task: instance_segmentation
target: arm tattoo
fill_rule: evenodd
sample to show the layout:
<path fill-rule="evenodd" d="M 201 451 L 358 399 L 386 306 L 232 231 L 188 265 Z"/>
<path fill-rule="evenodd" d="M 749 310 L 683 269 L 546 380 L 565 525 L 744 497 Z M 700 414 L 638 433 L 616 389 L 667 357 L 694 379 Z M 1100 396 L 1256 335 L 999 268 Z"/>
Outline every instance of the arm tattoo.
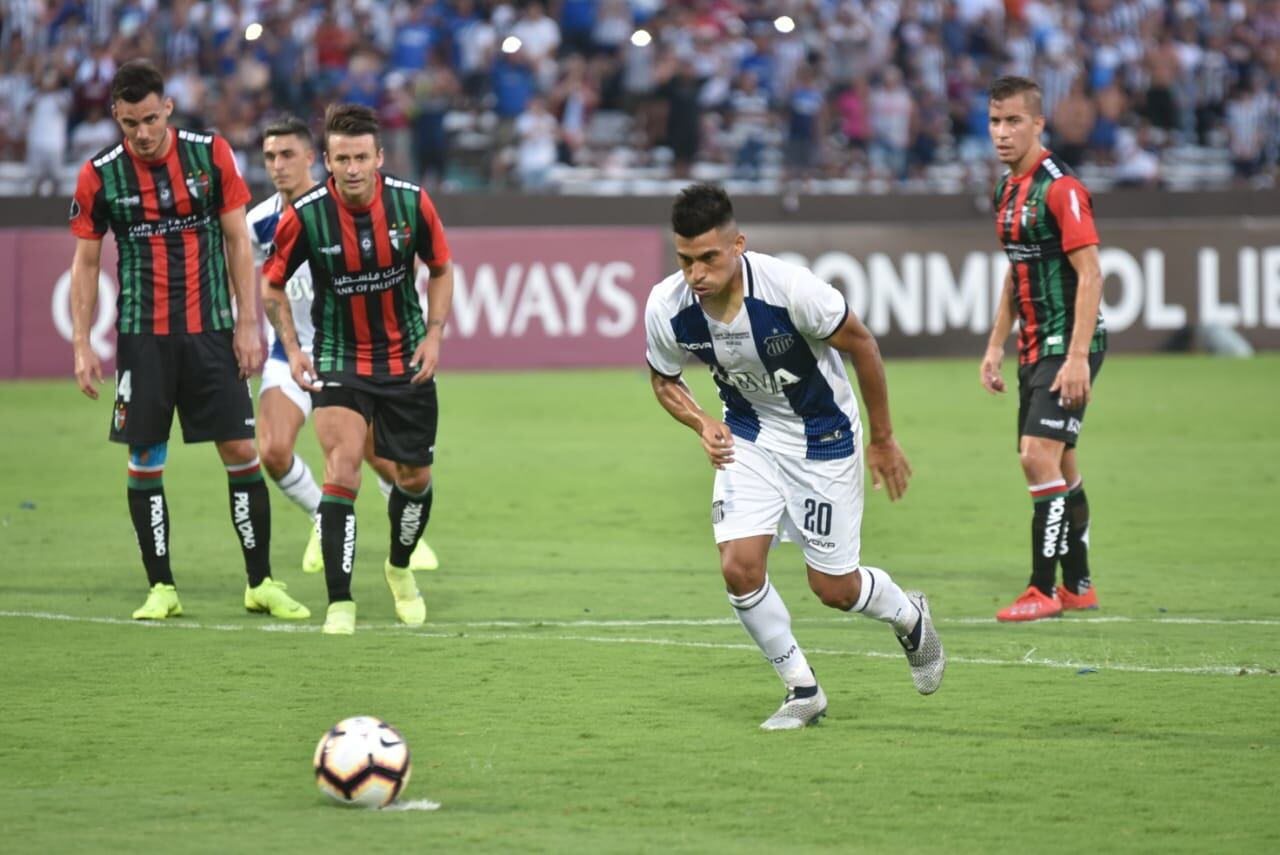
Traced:
<path fill-rule="evenodd" d="M 287 302 L 277 297 L 267 295 L 264 300 L 264 311 L 277 334 L 283 346 L 290 348 L 298 346 L 298 341 L 290 307 Z"/>

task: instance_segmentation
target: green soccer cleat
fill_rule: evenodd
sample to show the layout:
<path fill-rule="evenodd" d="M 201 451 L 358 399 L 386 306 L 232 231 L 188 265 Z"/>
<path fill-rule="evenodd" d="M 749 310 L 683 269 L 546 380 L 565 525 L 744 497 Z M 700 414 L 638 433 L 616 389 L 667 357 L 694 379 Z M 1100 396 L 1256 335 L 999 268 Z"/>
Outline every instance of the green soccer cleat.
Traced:
<path fill-rule="evenodd" d="M 182 607 L 177 596 L 175 586 L 158 583 L 151 588 L 147 598 L 143 605 L 132 613 L 132 619 L 137 620 L 161 620 L 182 615 Z"/>
<path fill-rule="evenodd" d="M 410 557 L 408 569 L 412 571 L 432 571 L 439 569 L 439 562 L 438 558 L 432 549 L 424 539 L 420 539 Z"/>
<path fill-rule="evenodd" d="M 320 573 L 324 571 L 324 564 L 320 533 L 318 526 L 313 526 L 302 560 L 302 571 L 309 574 Z"/>
<path fill-rule="evenodd" d="M 332 603 L 328 607 L 325 622 L 322 629 L 323 634 L 340 635 L 353 635 L 355 631 L 356 613 L 356 604 L 352 601 L 341 601 Z"/>
<path fill-rule="evenodd" d="M 403 623 L 410 626 L 420 626 L 425 623 L 426 611 L 425 603 L 419 591 L 410 569 L 393 567 L 387 559 L 384 568 L 385 577 L 395 600 L 395 611 L 398 619 Z"/>
<path fill-rule="evenodd" d="M 246 587 L 244 598 L 244 605 L 247 611 L 256 613 L 267 612 L 273 617 L 289 620 L 302 620 L 310 617 L 309 609 L 292 598 L 286 593 L 287 585 L 274 581 L 271 577 L 267 577 L 257 586 L 252 588 Z"/>

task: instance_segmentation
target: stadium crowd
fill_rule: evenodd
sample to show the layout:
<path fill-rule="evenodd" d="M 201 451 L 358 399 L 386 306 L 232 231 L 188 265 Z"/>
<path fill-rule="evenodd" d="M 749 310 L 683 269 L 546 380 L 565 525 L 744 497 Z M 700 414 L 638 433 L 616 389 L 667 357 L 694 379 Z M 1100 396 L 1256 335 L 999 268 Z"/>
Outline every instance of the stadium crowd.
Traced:
<path fill-rule="evenodd" d="M 1274 186 L 1280 148 L 1280 0 L 671 0 L 298 0 L 2 0 L 0 16 L 0 193 L 68 192 L 80 162 L 118 137 L 105 98 L 116 64 L 137 56 L 151 56 L 165 69 L 180 126 L 216 129 L 231 141 L 252 183 L 265 186 L 257 155 L 263 123 L 289 112 L 314 121 L 336 99 L 368 104 L 382 115 L 389 171 L 452 189 L 511 187 L 586 192 L 666 192 L 670 180 L 718 179 L 761 190 L 802 186 L 810 191 L 963 190 L 987 187 L 993 167 L 986 130 L 986 85 L 1002 73 L 1034 77 L 1044 88 L 1050 146 L 1084 173 L 1091 186 L 1158 185 L 1175 189 Z"/>

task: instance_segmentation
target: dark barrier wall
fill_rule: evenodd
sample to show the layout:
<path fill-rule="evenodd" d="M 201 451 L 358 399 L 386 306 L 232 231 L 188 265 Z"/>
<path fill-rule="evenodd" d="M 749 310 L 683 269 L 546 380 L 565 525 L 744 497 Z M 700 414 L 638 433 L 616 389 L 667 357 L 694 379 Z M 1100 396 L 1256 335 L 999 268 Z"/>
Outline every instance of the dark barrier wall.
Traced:
<path fill-rule="evenodd" d="M 661 219 L 644 227 L 450 228 L 449 235 L 457 266 L 457 288 L 441 363 L 446 369 L 643 365 L 643 309 L 649 287 L 675 268 L 666 227 Z M 839 289 L 879 338 L 888 356 L 962 355 L 977 358 L 990 323 L 1006 265 L 985 216 L 972 215 L 947 221 L 884 224 L 759 222 L 740 217 L 750 248 L 804 262 Z M 1184 329 L 1206 321 L 1234 327 L 1257 348 L 1280 349 L 1280 217 L 1106 218 L 1099 210 L 1105 313 L 1116 351 L 1151 351 L 1169 346 Z M 0 230 L 0 378 L 68 376 L 71 372 L 69 274 L 74 238 L 62 227 Z M 107 239 L 93 343 L 104 360 L 114 356 L 114 239 Z"/>

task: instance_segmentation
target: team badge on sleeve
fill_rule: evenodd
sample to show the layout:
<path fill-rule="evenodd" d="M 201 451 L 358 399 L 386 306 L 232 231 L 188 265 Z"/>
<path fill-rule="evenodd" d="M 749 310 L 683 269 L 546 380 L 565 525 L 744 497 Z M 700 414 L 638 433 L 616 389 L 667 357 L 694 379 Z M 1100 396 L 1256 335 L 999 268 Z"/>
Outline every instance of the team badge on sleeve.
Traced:
<path fill-rule="evenodd" d="M 81 214 L 81 209 L 78 200 L 73 197 L 71 202 L 69 214 L 69 220 L 73 221 Z"/>

